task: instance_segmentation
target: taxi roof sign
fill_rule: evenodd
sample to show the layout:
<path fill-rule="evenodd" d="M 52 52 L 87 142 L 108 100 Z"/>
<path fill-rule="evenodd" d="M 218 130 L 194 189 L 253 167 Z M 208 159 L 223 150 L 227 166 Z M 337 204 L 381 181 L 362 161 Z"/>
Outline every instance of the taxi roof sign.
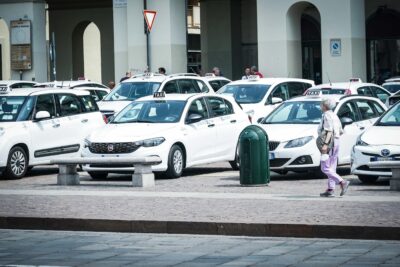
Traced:
<path fill-rule="evenodd" d="M 155 92 L 153 95 L 154 98 L 165 98 L 166 95 L 164 91 L 160 92 Z"/>
<path fill-rule="evenodd" d="M 0 94 L 6 94 L 12 90 L 10 89 L 6 86 L 1 86 L 0 84 Z"/>
<path fill-rule="evenodd" d="M 362 82 L 361 78 L 351 78 L 350 77 L 349 82 L 357 82 L 362 83 Z"/>
<path fill-rule="evenodd" d="M 143 13 L 148 29 L 149 33 L 151 30 L 157 13 L 156 11 L 148 10 L 144 10 Z"/>
<path fill-rule="evenodd" d="M 207 73 L 206 72 L 205 77 L 215 77 L 217 76 L 213 73 Z"/>
<path fill-rule="evenodd" d="M 248 80 L 254 80 L 252 81 L 256 80 L 259 80 L 260 78 L 260 76 L 258 75 L 249 75 L 248 78 Z"/>

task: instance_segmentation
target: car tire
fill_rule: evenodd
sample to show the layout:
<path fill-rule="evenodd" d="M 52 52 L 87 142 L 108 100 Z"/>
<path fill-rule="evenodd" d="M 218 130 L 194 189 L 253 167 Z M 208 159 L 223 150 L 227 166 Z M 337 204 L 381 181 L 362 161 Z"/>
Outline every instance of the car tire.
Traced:
<path fill-rule="evenodd" d="M 239 145 L 237 145 L 237 147 L 235 151 L 235 160 L 231 161 L 229 161 L 230 164 L 233 170 L 239 170 L 240 168 L 240 162 L 239 149 Z"/>
<path fill-rule="evenodd" d="M 185 163 L 185 159 L 183 151 L 181 147 L 177 145 L 173 145 L 169 153 L 168 160 L 168 168 L 166 172 L 165 171 L 165 176 L 168 178 L 178 178 L 182 175 Z"/>
<path fill-rule="evenodd" d="M 7 164 L 6 168 L 2 175 L 4 179 L 19 179 L 23 177 L 24 177 L 28 170 L 29 166 L 29 161 L 26 152 L 22 147 L 16 146 L 11 149 L 9 153 Z"/>
<path fill-rule="evenodd" d="M 95 171 L 93 172 L 88 172 L 88 173 L 91 177 L 92 179 L 97 180 L 103 180 L 107 178 L 108 174 L 108 172 L 101 172 Z"/>
<path fill-rule="evenodd" d="M 379 177 L 379 176 L 363 175 L 358 175 L 359 180 L 363 183 L 368 184 L 372 184 L 376 182 Z"/>

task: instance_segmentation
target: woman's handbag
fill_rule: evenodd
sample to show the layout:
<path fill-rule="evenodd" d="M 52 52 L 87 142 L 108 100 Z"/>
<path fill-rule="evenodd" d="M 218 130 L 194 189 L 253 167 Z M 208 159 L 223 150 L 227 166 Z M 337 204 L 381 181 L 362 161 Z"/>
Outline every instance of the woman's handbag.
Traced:
<path fill-rule="evenodd" d="M 320 133 L 316 140 L 316 144 L 320 152 L 322 153 L 322 148 L 325 144 L 326 137 L 327 133 L 325 130 L 322 130 L 321 135 Z M 327 145 L 328 146 L 328 150 L 326 151 L 327 155 L 332 148 L 333 146 L 333 134 L 331 138 L 331 139 Z"/>

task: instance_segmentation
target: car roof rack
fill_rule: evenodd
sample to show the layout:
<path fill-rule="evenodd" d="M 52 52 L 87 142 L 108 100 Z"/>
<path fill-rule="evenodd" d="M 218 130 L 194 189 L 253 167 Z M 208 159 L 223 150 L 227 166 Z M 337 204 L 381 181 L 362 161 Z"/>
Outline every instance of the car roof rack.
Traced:
<path fill-rule="evenodd" d="M 195 73 L 177 73 L 175 74 L 170 74 L 169 77 L 177 77 L 181 76 L 192 77 L 199 77 L 199 75 Z"/>

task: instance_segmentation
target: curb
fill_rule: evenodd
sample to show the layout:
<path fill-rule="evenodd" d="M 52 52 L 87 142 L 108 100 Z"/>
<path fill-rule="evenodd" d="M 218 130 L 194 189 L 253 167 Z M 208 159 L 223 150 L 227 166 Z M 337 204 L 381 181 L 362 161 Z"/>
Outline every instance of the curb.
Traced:
<path fill-rule="evenodd" d="M 289 224 L 258 224 L 236 223 L 210 222 L 159 221 L 125 220 L 58 218 L 24 217 L 0 217 L 0 229 L 50 230 L 81 231 L 127 232 L 132 233 L 155 233 L 178 234 L 217 235 L 268 237 L 286 237 L 309 238 L 326 238 L 349 239 L 395 240 L 400 240 L 400 227 L 353 226 L 325 225 Z"/>

